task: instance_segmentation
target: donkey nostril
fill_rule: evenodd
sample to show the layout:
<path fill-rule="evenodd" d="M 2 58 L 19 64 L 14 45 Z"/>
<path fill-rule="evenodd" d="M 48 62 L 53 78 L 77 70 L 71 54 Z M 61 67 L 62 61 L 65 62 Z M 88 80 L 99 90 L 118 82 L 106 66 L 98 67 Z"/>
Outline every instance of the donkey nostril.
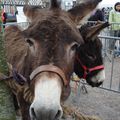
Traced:
<path fill-rule="evenodd" d="M 36 118 L 36 114 L 35 113 L 34 108 L 31 108 L 31 114 L 32 114 L 34 118 Z"/>
<path fill-rule="evenodd" d="M 62 115 L 62 111 L 60 110 L 58 110 L 57 115 L 56 113 L 55 119 L 57 119 L 61 117 Z"/>

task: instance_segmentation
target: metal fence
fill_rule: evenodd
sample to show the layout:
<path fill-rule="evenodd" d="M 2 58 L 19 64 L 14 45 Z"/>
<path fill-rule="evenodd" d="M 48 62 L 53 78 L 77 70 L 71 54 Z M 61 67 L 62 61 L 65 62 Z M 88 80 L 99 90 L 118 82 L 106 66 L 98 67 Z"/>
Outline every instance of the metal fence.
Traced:
<path fill-rule="evenodd" d="M 1 0 L 1 4 L 4 6 L 23 6 L 27 4 L 32 5 L 38 6 L 37 5 L 44 7 L 47 7 L 49 4 L 49 0 Z"/>
<path fill-rule="evenodd" d="M 118 44 L 118 46 L 115 44 L 120 41 L 120 37 L 104 36 L 99 36 L 99 37 L 103 43 L 103 55 L 105 67 L 106 75 L 106 79 L 103 84 L 102 88 L 110 90 L 117 92 L 120 92 L 120 56 L 119 43 Z M 114 43 L 113 46 L 114 49 L 109 48 L 111 41 L 114 41 L 115 45 Z"/>

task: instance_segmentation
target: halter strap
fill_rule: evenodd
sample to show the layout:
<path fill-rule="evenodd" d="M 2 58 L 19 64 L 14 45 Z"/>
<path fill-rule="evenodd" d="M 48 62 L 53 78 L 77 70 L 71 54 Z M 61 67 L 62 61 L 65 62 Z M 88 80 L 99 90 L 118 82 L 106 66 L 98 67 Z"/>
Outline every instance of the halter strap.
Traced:
<path fill-rule="evenodd" d="M 43 72 L 52 72 L 58 74 L 62 79 L 65 86 L 68 85 L 68 82 L 64 73 L 63 70 L 58 67 L 54 65 L 42 65 L 38 67 L 31 73 L 30 78 L 30 80 L 34 80 L 32 79 L 40 73 Z"/>
<path fill-rule="evenodd" d="M 104 68 L 104 66 L 103 65 L 99 65 L 92 68 L 88 68 L 87 66 L 83 65 L 81 61 L 78 57 L 79 56 L 76 56 L 77 60 L 81 65 L 84 70 L 83 78 L 86 79 L 86 78 L 89 72 L 90 73 L 94 71 L 99 70 L 105 69 Z"/>
<path fill-rule="evenodd" d="M 98 65 L 100 66 L 96 66 L 92 68 L 89 68 L 89 72 L 96 71 L 94 70 L 104 69 L 104 66 L 102 65 Z"/>

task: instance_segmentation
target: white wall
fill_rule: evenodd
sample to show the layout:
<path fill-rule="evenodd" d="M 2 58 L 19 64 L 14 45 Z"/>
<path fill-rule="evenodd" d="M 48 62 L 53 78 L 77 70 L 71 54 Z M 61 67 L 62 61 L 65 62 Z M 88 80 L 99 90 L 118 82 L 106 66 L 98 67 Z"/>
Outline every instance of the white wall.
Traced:
<path fill-rule="evenodd" d="M 120 0 L 102 0 L 102 1 L 99 5 L 100 9 L 102 7 L 114 7 L 115 3 L 120 2 Z"/>
<path fill-rule="evenodd" d="M 72 8 L 73 4 L 73 0 L 61 0 L 61 7 L 62 9 L 67 10 L 71 8 Z"/>
<path fill-rule="evenodd" d="M 23 11 L 23 7 L 17 7 L 18 13 L 18 15 L 16 15 L 17 19 L 17 23 L 26 22 L 27 22 L 26 16 L 24 15 Z"/>

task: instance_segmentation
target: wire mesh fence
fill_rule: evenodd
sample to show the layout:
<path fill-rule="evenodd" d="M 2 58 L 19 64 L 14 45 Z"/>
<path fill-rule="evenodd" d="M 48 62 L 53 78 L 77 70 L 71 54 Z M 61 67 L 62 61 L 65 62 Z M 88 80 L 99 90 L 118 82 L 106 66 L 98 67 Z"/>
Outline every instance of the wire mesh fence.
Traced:
<path fill-rule="evenodd" d="M 2 3 L 0 3 L 4 6 L 23 6 L 27 4 L 30 5 L 34 6 L 38 6 L 38 5 L 43 7 L 47 7 L 49 4 L 49 0 L 1 0 Z"/>

